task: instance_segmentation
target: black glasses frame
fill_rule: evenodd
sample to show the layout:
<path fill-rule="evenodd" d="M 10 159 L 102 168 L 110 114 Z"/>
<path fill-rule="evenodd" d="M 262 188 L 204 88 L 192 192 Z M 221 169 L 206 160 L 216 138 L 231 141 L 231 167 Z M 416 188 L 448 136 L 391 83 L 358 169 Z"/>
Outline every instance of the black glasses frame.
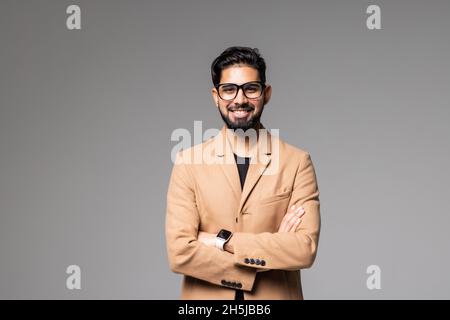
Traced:
<path fill-rule="evenodd" d="M 247 99 L 257 99 L 261 97 L 263 93 L 266 86 L 266 84 L 264 82 L 260 81 L 251 81 L 240 85 L 239 85 L 232 83 L 223 83 L 215 85 L 216 90 L 217 90 L 219 96 L 222 100 L 226 100 L 229 101 L 235 99 L 238 94 L 241 88 L 244 95 Z M 261 94 L 257 97 L 251 98 L 248 97 L 245 92 L 244 87 L 250 84 L 254 84 L 255 83 L 260 84 L 262 88 L 261 90 Z M 220 87 L 224 86 L 227 85 L 232 85 L 237 88 L 235 96 L 231 99 L 224 99 L 220 94 Z"/>

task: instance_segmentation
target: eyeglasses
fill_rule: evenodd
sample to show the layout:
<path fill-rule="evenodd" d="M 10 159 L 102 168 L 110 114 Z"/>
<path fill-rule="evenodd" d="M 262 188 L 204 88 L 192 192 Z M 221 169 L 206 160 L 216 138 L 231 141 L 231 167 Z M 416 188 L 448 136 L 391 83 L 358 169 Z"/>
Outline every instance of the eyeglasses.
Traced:
<path fill-rule="evenodd" d="M 255 99 L 259 98 L 262 94 L 265 87 L 264 83 L 260 81 L 253 81 L 249 82 L 239 85 L 232 83 L 225 83 L 219 84 L 215 86 L 218 92 L 220 98 L 224 100 L 231 100 L 235 99 L 241 88 L 245 96 L 249 99 Z"/>

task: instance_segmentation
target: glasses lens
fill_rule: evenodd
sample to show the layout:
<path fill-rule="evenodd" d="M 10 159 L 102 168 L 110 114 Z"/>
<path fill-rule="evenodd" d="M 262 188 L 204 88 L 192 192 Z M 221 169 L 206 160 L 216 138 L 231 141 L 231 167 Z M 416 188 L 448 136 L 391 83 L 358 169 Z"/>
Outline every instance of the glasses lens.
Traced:
<path fill-rule="evenodd" d="M 247 98 L 252 99 L 260 97 L 262 93 L 262 85 L 259 83 L 249 83 L 244 86 L 244 92 Z"/>
<path fill-rule="evenodd" d="M 237 86 L 233 84 L 227 84 L 219 87 L 219 94 L 221 98 L 227 100 L 231 100 L 235 98 L 237 90 Z"/>
<path fill-rule="evenodd" d="M 262 95 L 263 87 L 262 83 L 256 82 L 250 82 L 243 85 L 243 91 L 245 96 L 250 99 L 254 99 L 258 98 Z M 239 90 L 239 86 L 235 84 L 223 84 L 218 87 L 219 96 L 225 100 L 233 100 L 237 95 L 237 91 Z"/>

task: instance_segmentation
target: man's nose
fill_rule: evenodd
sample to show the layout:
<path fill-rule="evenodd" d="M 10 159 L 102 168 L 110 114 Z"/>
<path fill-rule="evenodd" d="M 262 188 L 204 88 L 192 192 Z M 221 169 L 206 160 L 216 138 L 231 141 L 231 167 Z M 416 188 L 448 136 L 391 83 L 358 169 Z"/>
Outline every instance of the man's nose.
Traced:
<path fill-rule="evenodd" d="M 243 88 L 238 88 L 238 91 L 236 96 L 234 100 L 234 102 L 239 103 L 237 104 L 242 104 L 246 102 L 247 102 L 247 98 L 244 93 L 243 90 Z"/>

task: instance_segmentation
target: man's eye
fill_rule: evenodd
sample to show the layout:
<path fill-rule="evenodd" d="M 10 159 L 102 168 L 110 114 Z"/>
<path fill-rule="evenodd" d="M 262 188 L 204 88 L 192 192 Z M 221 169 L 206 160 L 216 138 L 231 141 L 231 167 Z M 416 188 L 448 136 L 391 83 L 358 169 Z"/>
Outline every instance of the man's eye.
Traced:
<path fill-rule="evenodd" d="M 259 87 L 257 86 L 250 86 L 246 88 L 246 91 L 251 92 L 255 92 L 259 90 Z"/>
<path fill-rule="evenodd" d="M 225 87 L 221 89 L 225 92 L 232 92 L 236 89 L 233 87 Z"/>

